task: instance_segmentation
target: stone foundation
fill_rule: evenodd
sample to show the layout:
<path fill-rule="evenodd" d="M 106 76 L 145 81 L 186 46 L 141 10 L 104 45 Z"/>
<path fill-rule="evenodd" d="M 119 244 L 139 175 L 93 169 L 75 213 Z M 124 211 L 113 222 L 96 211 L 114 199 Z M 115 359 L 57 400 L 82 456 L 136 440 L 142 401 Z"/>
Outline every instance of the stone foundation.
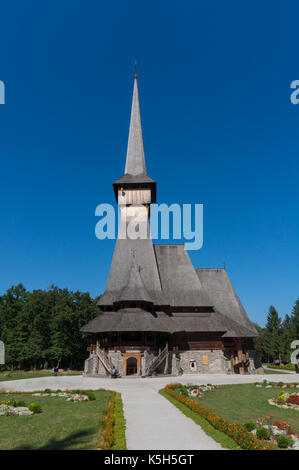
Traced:
<path fill-rule="evenodd" d="M 165 370 L 165 360 L 153 374 L 154 376 L 165 375 L 178 376 L 184 374 L 184 375 L 205 374 L 232 374 L 231 365 L 229 353 L 214 349 L 216 350 L 202 350 L 170 351 L 168 354 L 168 366 Z M 108 377 L 108 373 L 95 353 L 91 352 L 89 358 L 85 360 L 84 376 Z M 254 350 L 248 351 L 249 355 L 249 359 L 248 374 L 259 374 L 264 373 L 261 363 L 257 357 Z M 114 366 L 122 377 L 123 369 L 124 360 L 121 351 L 109 351 L 108 355 Z M 144 351 L 141 358 L 141 375 L 143 375 L 148 365 L 159 353 L 151 351 Z M 135 354 L 132 351 L 132 356 Z"/>

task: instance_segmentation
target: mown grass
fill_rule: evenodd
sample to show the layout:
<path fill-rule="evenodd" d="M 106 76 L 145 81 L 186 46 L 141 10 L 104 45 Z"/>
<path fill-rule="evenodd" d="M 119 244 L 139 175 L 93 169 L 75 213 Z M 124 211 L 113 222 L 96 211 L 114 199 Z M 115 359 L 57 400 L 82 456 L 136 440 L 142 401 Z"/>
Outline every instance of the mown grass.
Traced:
<path fill-rule="evenodd" d="M 7 372 L 9 371 L 4 372 L 0 372 L 0 382 L 6 381 L 17 380 L 35 378 L 45 377 L 52 376 L 51 370 L 32 371 L 28 371 L 20 370 L 19 371 Z M 60 372 L 59 371 L 58 376 L 67 376 L 82 375 L 82 371 L 67 371 L 65 372 Z"/>
<path fill-rule="evenodd" d="M 99 424 L 99 418 L 103 417 L 106 411 L 109 402 L 110 392 L 105 390 L 94 391 L 97 400 L 77 403 L 68 402 L 62 397 L 32 397 L 32 393 L 14 393 L 6 394 L 0 392 L 0 400 L 13 399 L 17 401 L 24 401 L 27 405 L 34 402 L 42 407 L 42 413 L 29 416 L 10 416 L 6 417 L 0 416 L 0 450 L 90 450 L 94 448 L 98 433 L 102 430 Z"/>
<path fill-rule="evenodd" d="M 114 414 L 114 425 L 113 429 L 114 433 L 114 438 L 112 448 L 112 450 L 127 450 L 126 441 L 126 437 L 125 433 L 126 429 L 126 422 L 124 416 L 122 399 L 120 393 L 116 393 L 115 399 Z"/>
<path fill-rule="evenodd" d="M 163 389 L 158 392 L 167 399 L 182 412 L 186 416 L 192 419 L 196 424 L 200 425 L 204 432 L 218 443 L 225 449 L 234 450 L 240 450 L 240 448 L 233 439 L 232 439 L 224 433 L 220 431 L 215 429 L 210 423 L 199 414 L 193 411 L 183 403 L 179 402 L 175 398 L 171 396 Z"/>
<path fill-rule="evenodd" d="M 264 374 L 270 375 L 275 374 L 280 374 L 280 375 L 282 374 L 289 375 L 288 373 L 283 370 L 279 371 L 275 370 L 272 370 L 264 369 Z"/>
<path fill-rule="evenodd" d="M 205 392 L 203 396 L 198 399 L 201 405 L 211 409 L 230 422 L 238 424 L 250 421 L 256 421 L 257 418 L 263 418 L 270 414 L 273 415 L 273 420 L 285 421 L 292 426 L 297 435 L 299 432 L 299 411 L 288 409 L 279 408 L 268 403 L 268 399 L 277 396 L 280 390 L 279 388 L 259 388 L 252 384 L 242 384 L 240 385 L 224 385 L 219 389 Z"/>

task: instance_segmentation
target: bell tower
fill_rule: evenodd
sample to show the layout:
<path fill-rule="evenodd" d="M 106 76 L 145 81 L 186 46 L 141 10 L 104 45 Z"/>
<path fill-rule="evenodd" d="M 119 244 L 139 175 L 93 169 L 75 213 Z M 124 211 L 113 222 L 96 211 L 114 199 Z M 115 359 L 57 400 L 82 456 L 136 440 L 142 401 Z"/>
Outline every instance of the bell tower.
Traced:
<path fill-rule="evenodd" d="M 140 112 L 138 89 L 136 67 L 135 63 L 135 70 L 133 96 L 128 143 L 124 176 L 115 181 L 113 184 L 115 195 L 117 202 L 120 207 L 138 206 L 143 205 L 148 209 L 151 203 L 156 201 L 156 182 L 147 175 L 143 143 L 142 130 Z M 131 212 L 128 209 L 127 216 Z"/>
<path fill-rule="evenodd" d="M 156 201 L 156 182 L 147 175 L 143 143 L 139 101 L 136 66 L 135 70 L 133 94 L 130 123 L 128 142 L 124 175 L 113 183 L 114 192 L 120 213 L 120 222 L 118 236 L 105 292 L 98 303 L 107 310 L 116 309 L 125 302 L 138 304 L 140 300 L 145 304 L 154 304 L 158 306 L 169 305 L 162 291 L 158 269 L 149 227 L 150 205 Z"/>

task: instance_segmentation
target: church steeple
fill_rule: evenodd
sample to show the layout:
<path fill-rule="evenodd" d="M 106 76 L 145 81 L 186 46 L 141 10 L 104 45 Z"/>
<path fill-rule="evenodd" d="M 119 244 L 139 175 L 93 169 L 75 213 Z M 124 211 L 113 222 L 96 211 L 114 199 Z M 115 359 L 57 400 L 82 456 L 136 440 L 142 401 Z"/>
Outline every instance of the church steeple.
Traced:
<path fill-rule="evenodd" d="M 144 151 L 142 131 L 140 111 L 136 66 L 136 62 L 135 65 L 135 69 L 133 93 L 130 123 L 125 169 L 125 174 L 113 183 L 114 191 L 118 203 L 119 201 L 119 191 L 138 189 L 149 189 L 151 196 L 147 203 L 156 202 L 156 182 L 147 175 Z"/>
<path fill-rule="evenodd" d="M 134 84 L 131 114 L 129 134 L 127 152 L 125 170 L 125 174 L 136 175 L 141 175 L 146 174 L 146 169 L 143 142 L 141 122 L 138 89 L 136 67 L 135 69 Z"/>

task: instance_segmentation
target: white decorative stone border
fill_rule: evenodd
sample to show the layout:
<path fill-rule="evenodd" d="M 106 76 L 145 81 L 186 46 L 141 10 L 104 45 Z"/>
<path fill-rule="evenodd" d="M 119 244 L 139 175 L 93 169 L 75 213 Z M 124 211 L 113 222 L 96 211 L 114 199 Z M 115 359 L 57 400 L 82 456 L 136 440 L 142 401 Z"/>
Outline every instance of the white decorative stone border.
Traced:
<path fill-rule="evenodd" d="M 299 406 L 291 404 L 280 404 L 276 403 L 275 399 L 269 399 L 268 402 L 271 405 L 276 406 L 280 408 L 289 409 L 291 409 L 299 411 Z"/>

